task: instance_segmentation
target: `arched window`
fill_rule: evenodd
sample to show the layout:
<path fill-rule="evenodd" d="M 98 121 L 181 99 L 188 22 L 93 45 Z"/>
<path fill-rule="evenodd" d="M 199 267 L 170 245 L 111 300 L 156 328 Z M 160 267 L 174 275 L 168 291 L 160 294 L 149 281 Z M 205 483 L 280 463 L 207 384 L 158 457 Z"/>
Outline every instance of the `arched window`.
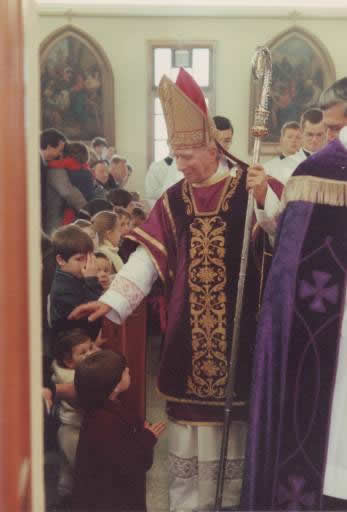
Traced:
<path fill-rule="evenodd" d="M 42 129 L 53 127 L 60 130 L 71 140 L 82 140 L 87 142 L 97 136 L 105 137 L 109 144 L 115 145 L 114 92 L 114 83 L 112 69 L 108 59 L 101 47 L 86 34 L 72 26 L 68 25 L 50 35 L 42 44 L 40 49 L 41 85 L 41 125 Z"/>
<path fill-rule="evenodd" d="M 270 114 L 268 123 L 269 133 L 262 143 L 262 154 L 275 154 L 278 149 L 281 128 L 287 121 L 299 121 L 302 113 L 307 109 L 318 105 L 321 92 L 334 81 L 336 76 L 334 64 L 327 50 L 317 38 L 300 27 L 295 26 L 275 37 L 267 45 L 272 55 L 272 78 L 271 95 L 269 104 Z M 255 107 L 257 106 L 260 91 L 258 86 L 252 80 L 251 84 L 250 119 L 250 126 L 252 126 Z M 249 149 L 252 150 L 254 138 L 250 137 Z"/>

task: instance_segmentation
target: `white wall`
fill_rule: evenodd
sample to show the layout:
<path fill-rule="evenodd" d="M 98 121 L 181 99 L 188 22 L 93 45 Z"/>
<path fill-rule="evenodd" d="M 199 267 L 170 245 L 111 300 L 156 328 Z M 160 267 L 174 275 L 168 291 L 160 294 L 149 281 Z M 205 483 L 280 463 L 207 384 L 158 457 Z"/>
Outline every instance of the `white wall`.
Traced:
<path fill-rule="evenodd" d="M 147 165 L 147 133 L 148 101 L 147 88 L 149 69 L 149 59 L 147 49 L 147 42 L 153 40 L 216 41 L 216 113 L 232 118 L 235 129 L 233 152 L 242 159 L 248 160 L 248 136 L 250 64 L 255 47 L 259 44 L 264 44 L 294 24 L 291 20 L 266 18 L 258 19 L 217 18 L 137 17 L 73 17 L 69 21 L 65 16 L 40 16 L 40 40 L 42 41 L 55 30 L 69 23 L 84 31 L 104 48 L 113 68 L 115 80 L 116 143 L 118 152 L 127 156 L 135 168 L 135 175 L 129 183 L 128 189 L 142 191 Z M 311 19 L 299 21 L 297 25 L 309 31 L 321 40 L 335 63 L 337 79 L 347 74 L 346 53 L 343 43 L 347 30 L 347 19 Z"/>

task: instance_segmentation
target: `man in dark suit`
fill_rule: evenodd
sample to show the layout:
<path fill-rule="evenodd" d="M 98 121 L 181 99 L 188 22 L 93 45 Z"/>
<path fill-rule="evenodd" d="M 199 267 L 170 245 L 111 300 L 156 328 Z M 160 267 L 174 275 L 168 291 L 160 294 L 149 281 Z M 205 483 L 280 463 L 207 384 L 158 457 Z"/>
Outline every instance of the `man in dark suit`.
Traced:
<path fill-rule="evenodd" d="M 43 230 L 50 235 L 53 230 L 57 228 L 60 224 L 65 206 L 67 205 L 78 211 L 86 204 L 86 200 L 80 191 L 72 185 L 67 173 L 64 169 L 51 169 L 47 173 L 47 163 L 51 160 L 59 159 L 63 153 L 66 138 L 64 134 L 55 129 L 51 128 L 41 132 L 40 143 L 41 183 L 41 222 Z"/>

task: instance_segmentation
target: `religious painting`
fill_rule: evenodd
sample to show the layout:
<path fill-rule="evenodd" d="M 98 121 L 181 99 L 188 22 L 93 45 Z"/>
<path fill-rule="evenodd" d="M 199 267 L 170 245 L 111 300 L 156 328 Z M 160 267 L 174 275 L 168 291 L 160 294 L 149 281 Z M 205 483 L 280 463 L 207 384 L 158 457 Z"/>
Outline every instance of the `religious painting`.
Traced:
<path fill-rule="evenodd" d="M 261 150 L 262 154 L 275 154 L 279 152 L 279 143 L 281 128 L 286 122 L 293 121 L 299 122 L 302 113 L 309 108 L 318 106 L 321 92 L 328 86 L 335 81 L 335 70 L 332 60 L 318 39 L 298 27 L 294 27 L 277 37 L 267 45 L 271 52 L 272 58 L 272 82 L 269 103 L 270 114 L 267 126 L 268 134 L 262 141 Z M 261 84 L 255 84 L 253 79 L 251 86 L 250 129 L 252 126 L 255 109 L 259 102 L 261 90 Z M 252 152 L 254 138 L 250 135 L 249 148 Z"/>
<path fill-rule="evenodd" d="M 41 84 L 41 129 L 55 128 L 61 131 L 71 140 L 82 140 L 87 142 L 98 136 L 105 137 L 110 144 L 114 144 L 113 87 L 112 71 L 104 52 L 89 37 L 72 27 L 67 27 L 52 36 L 41 46 L 41 64 L 40 68 Z"/>

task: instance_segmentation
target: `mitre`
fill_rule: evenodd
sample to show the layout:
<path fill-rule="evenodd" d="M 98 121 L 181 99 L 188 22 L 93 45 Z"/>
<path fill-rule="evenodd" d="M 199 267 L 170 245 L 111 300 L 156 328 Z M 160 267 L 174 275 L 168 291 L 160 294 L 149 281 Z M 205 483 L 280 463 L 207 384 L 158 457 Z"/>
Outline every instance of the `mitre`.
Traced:
<path fill-rule="evenodd" d="M 168 135 L 168 144 L 172 151 L 196 148 L 207 146 L 212 140 L 218 140 L 218 131 L 215 126 L 213 119 L 210 117 L 203 93 L 198 85 L 188 72 L 181 68 L 177 77 L 176 83 L 172 82 L 165 74 L 162 78 L 159 85 L 159 96 L 162 106 L 166 123 Z"/>

